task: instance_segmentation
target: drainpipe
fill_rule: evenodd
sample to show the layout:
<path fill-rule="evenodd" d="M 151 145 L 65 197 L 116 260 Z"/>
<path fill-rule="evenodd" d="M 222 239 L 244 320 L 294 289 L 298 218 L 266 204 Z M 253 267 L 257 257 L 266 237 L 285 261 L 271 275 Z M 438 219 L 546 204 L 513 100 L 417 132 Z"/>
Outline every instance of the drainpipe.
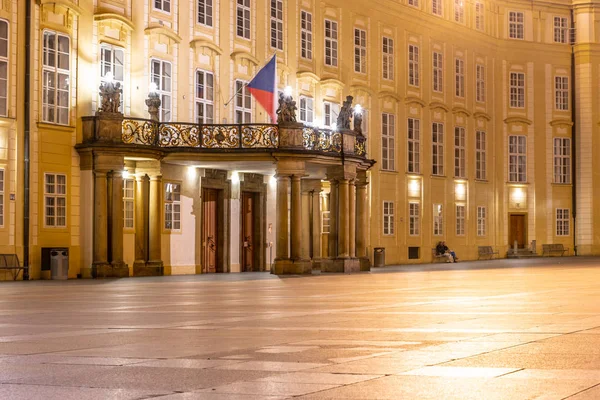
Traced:
<path fill-rule="evenodd" d="M 31 66 L 31 28 L 32 0 L 27 0 L 26 5 L 25 60 L 24 110 L 24 190 L 23 231 L 23 263 L 24 269 L 23 276 L 23 280 L 29 280 L 29 250 L 30 234 L 29 230 L 30 226 L 30 108 L 31 92 L 30 88 Z"/>
<path fill-rule="evenodd" d="M 577 199 L 577 183 L 576 176 L 577 171 L 576 156 L 577 158 L 576 143 L 576 98 L 575 81 L 576 77 L 575 68 L 575 44 L 570 37 L 572 53 L 571 56 L 571 112 L 573 125 L 572 125 L 571 148 L 571 160 L 572 190 L 572 206 L 573 228 L 573 247 L 575 256 L 577 256 L 576 223 Z M 570 33 L 575 33 L 575 27 L 574 12 L 572 8 L 571 13 L 571 28 Z"/>

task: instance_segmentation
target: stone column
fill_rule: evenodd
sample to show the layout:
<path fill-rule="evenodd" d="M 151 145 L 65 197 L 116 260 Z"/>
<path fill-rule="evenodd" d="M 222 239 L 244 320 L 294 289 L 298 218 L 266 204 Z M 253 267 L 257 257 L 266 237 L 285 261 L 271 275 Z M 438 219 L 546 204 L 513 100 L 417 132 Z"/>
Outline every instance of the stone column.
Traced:
<path fill-rule="evenodd" d="M 277 178 L 276 221 L 276 231 L 277 235 L 276 246 L 276 260 L 289 260 L 289 252 L 288 254 L 289 246 L 288 237 L 289 233 L 288 218 L 288 200 L 289 180 L 289 176 L 283 175 L 278 175 Z"/>
<path fill-rule="evenodd" d="M 370 262 L 367 253 L 368 220 L 367 195 L 368 184 L 366 178 L 366 173 L 362 172 L 359 176 L 356 187 L 357 207 L 356 213 L 357 215 L 356 243 L 356 255 L 360 260 L 361 270 L 370 270 Z"/>
<path fill-rule="evenodd" d="M 308 261 L 311 257 L 311 247 L 312 243 L 311 232 L 311 211 L 310 213 L 311 205 L 311 192 L 303 189 L 301 197 L 302 208 L 301 212 L 303 217 L 301 221 L 302 225 L 301 227 L 302 243 L 301 258 Z"/>
<path fill-rule="evenodd" d="M 348 237 L 349 243 L 349 258 L 356 258 L 356 198 L 356 194 L 355 185 L 354 181 L 350 181 L 349 184 L 349 233 Z"/>
<path fill-rule="evenodd" d="M 339 197 L 338 214 L 339 218 L 338 227 L 338 253 L 337 258 L 344 259 L 349 257 L 349 238 L 350 240 L 349 231 L 350 227 L 349 214 L 349 179 L 341 179 L 339 182 Z"/>
<path fill-rule="evenodd" d="M 108 228 L 107 224 L 108 220 L 107 175 L 106 171 L 100 171 L 96 170 L 94 173 L 95 180 L 94 185 L 94 240 L 93 261 L 92 274 L 93 278 L 106 276 L 109 267 L 108 260 Z"/>
<path fill-rule="evenodd" d="M 292 175 L 291 200 L 291 258 L 294 260 L 302 260 L 302 204 L 301 189 L 301 175 Z"/>
<path fill-rule="evenodd" d="M 328 255 L 331 260 L 337 258 L 338 252 L 338 180 L 330 180 L 330 196 L 329 203 L 330 217 L 329 246 L 329 250 Z"/>
<path fill-rule="evenodd" d="M 112 196 L 111 207 L 111 250 L 112 258 L 111 263 L 113 270 L 113 276 L 118 277 L 124 277 L 129 276 L 129 271 L 127 266 L 123 260 L 123 220 L 124 216 L 123 205 L 123 179 L 121 171 L 113 171 L 111 175 L 111 183 L 112 188 L 111 192 Z"/>
<path fill-rule="evenodd" d="M 162 207 L 162 175 L 155 175 L 150 177 L 150 186 L 149 190 L 150 194 L 149 199 L 149 254 L 148 267 L 154 269 L 154 275 L 162 275 L 164 271 L 161 251 L 162 243 L 161 245 L 162 227 L 161 223 Z"/>
<path fill-rule="evenodd" d="M 145 269 L 148 258 L 148 211 L 149 189 L 149 177 L 145 174 L 137 176 L 136 181 L 135 210 L 135 259 L 133 271 L 134 276 L 139 276 L 142 269 Z"/>

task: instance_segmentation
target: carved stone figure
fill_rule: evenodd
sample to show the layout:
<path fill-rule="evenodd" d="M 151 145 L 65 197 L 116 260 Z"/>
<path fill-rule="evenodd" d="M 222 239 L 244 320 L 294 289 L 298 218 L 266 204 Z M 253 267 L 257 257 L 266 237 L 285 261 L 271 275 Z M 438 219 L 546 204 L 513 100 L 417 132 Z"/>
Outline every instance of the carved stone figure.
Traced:
<path fill-rule="evenodd" d="M 291 96 L 286 96 L 281 92 L 279 96 L 278 108 L 276 112 L 277 116 L 277 124 L 295 123 L 297 122 L 296 117 L 296 109 L 297 111 L 296 103 Z"/>
<path fill-rule="evenodd" d="M 353 121 L 353 125 L 354 131 L 357 135 L 361 135 L 363 134 L 362 130 L 362 126 L 363 116 L 362 112 L 354 112 Z"/>
<path fill-rule="evenodd" d="M 154 121 L 159 121 L 159 109 L 161 104 L 161 100 L 159 94 L 154 92 L 148 93 L 148 97 L 145 101 L 146 104 L 148 108 L 148 112 L 150 115 L 150 119 Z"/>
<path fill-rule="evenodd" d="M 350 119 L 353 113 L 352 106 L 353 96 L 347 96 L 342 106 L 338 115 L 337 122 L 337 129 L 339 130 L 350 129 Z"/>
<path fill-rule="evenodd" d="M 101 105 L 100 110 L 101 112 L 110 113 L 120 113 L 119 109 L 121 102 L 121 95 L 122 91 L 120 82 L 115 83 L 111 82 L 103 82 L 100 86 Z"/>

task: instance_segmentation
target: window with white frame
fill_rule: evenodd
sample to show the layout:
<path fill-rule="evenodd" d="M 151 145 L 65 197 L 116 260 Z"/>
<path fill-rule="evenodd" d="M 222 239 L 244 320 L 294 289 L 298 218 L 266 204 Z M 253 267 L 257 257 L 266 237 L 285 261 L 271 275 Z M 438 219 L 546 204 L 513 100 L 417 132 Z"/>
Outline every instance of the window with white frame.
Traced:
<path fill-rule="evenodd" d="M 42 119 L 44 122 L 55 123 L 65 125 L 69 125 L 70 82 L 70 37 L 51 31 L 45 30 L 43 33 L 43 68 Z"/>
<path fill-rule="evenodd" d="M 321 214 L 321 221 L 322 233 L 325 234 L 329 234 L 331 231 L 331 226 L 330 211 L 322 211 Z"/>
<path fill-rule="evenodd" d="M 213 0 L 197 0 L 197 23 L 200 24 L 211 27 L 213 26 Z"/>
<path fill-rule="evenodd" d="M 235 98 L 235 123 L 238 124 L 251 123 L 252 119 L 252 101 L 250 91 L 249 91 L 245 82 L 236 79 L 235 86 L 236 93 Z"/>
<path fill-rule="evenodd" d="M 369 115 L 369 110 L 365 109 L 362 109 L 362 130 L 363 136 L 367 137 L 369 132 L 369 120 L 370 122 Z"/>
<path fill-rule="evenodd" d="M 509 138 L 509 181 L 522 183 L 526 182 L 527 178 L 526 170 L 527 166 L 527 157 L 526 152 L 527 148 L 526 143 L 526 137 L 519 135 L 511 135 Z"/>
<path fill-rule="evenodd" d="M 432 174 L 440 176 L 444 174 L 444 126 L 442 123 L 434 122 L 432 125 Z"/>
<path fill-rule="evenodd" d="M 555 106 L 556 110 L 567 111 L 569 108 L 569 78 L 566 76 L 555 76 Z"/>
<path fill-rule="evenodd" d="M 383 235 L 393 235 L 395 231 L 394 210 L 394 202 L 388 201 L 383 201 Z"/>
<path fill-rule="evenodd" d="M 487 208 L 483 206 L 478 206 L 477 209 L 477 236 L 486 236 L 487 226 Z"/>
<path fill-rule="evenodd" d="M 178 183 L 165 183 L 164 188 L 164 226 L 165 230 L 181 230 L 181 185 Z"/>
<path fill-rule="evenodd" d="M 455 58 L 455 95 L 458 97 L 465 97 L 464 74 L 464 60 L 460 58 Z"/>
<path fill-rule="evenodd" d="M 354 71 L 358 73 L 366 73 L 367 57 L 367 46 L 366 31 L 361 29 L 355 28 L 354 31 Z"/>
<path fill-rule="evenodd" d="M 9 34 L 9 29 L 8 22 L 4 20 L 0 20 L 0 116 L 8 117 L 8 74 Z"/>
<path fill-rule="evenodd" d="M 324 109 L 324 123 L 325 127 L 329 128 L 331 127 L 335 127 L 337 123 L 337 118 L 339 114 L 339 104 L 327 101 L 323 101 Z"/>
<path fill-rule="evenodd" d="M 554 138 L 553 164 L 554 170 L 554 183 L 565 184 L 571 183 L 571 138 Z"/>
<path fill-rule="evenodd" d="M 420 204 L 417 202 L 409 202 L 409 236 L 416 236 L 420 234 Z"/>
<path fill-rule="evenodd" d="M 476 64 L 476 102 L 486 102 L 485 77 L 485 67 L 480 64 Z"/>
<path fill-rule="evenodd" d="M 459 236 L 464 236 L 465 234 L 465 205 L 458 205 L 457 203 L 456 208 L 456 235 Z"/>
<path fill-rule="evenodd" d="M 525 108 L 525 74 L 518 72 L 510 72 L 510 108 Z"/>
<path fill-rule="evenodd" d="M 433 235 L 436 236 L 442 236 L 443 234 L 443 208 L 442 204 L 433 204 Z"/>
<path fill-rule="evenodd" d="M 419 86 L 419 47 L 414 45 L 409 45 L 408 48 L 409 57 L 408 58 L 408 82 L 410 86 L 420 87 Z"/>
<path fill-rule="evenodd" d="M 475 28 L 478 30 L 483 31 L 485 27 L 484 22 L 484 12 L 485 14 L 484 4 L 476 1 L 475 6 Z"/>
<path fill-rule="evenodd" d="M 57 174 L 47 173 L 45 176 L 44 195 L 45 212 L 45 226 L 50 227 L 66 227 L 66 175 L 62 174 Z"/>
<path fill-rule="evenodd" d="M 454 16 L 455 22 L 462 23 L 464 23 L 464 4 L 463 0 L 454 0 Z"/>
<path fill-rule="evenodd" d="M 312 45 L 313 41 L 312 14 L 306 11 L 302 10 L 301 13 L 301 57 L 305 59 L 312 60 Z"/>
<path fill-rule="evenodd" d="M 455 152 L 455 165 L 454 176 L 458 178 L 466 178 L 466 142 L 465 127 L 455 127 L 455 144 L 454 148 Z"/>
<path fill-rule="evenodd" d="M 419 7 L 419 1 L 417 0 L 408 0 L 408 5 L 416 7 Z"/>
<path fill-rule="evenodd" d="M 569 215 L 570 209 L 556 208 L 556 236 L 570 236 L 570 219 Z"/>
<path fill-rule="evenodd" d="M 383 37 L 382 40 L 382 69 L 383 79 L 388 80 L 394 80 L 394 40 L 387 37 Z"/>
<path fill-rule="evenodd" d="M 438 16 L 442 16 L 442 0 L 432 0 L 432 12 L 433 14 Z"/>
<path fill-rule="evenodd" d="M 395 170 L 395 115 L 388 113 L 382 113 L 382 169 L 385 170 L 391 171 Z"/>
<path fill-rule="evenodd" d="M 305 96 L 300 96 L 299 118 L 300 122 L 312 124 L 314 119 L 314 115 L 313 98 Z"/>
<path fill-rule="evenodd" d="M 443 92 L 443 54 L 439 52 L 433 52 L 432 65 L 433 90 L 433 91 L 438 92 Z"/>
<path fill-rule="evenodd" d="M 271 17 L 270 21 L 271 25 L 271 47 L 278 50 L 283 50 L 283 0 L 271 0 Z"/>
<path fill-rule="evenodd" d="M 554 43 L 567 43 L 568 21 L 566 17 L 554 17 L 553 21 L 554 23 Z"/>
<path fill-rule="evenodd" d="M 4 175 L 4 169 L 0 169 L 0 226 L 4 226 L 4 180 L 5 182 Z"/>
<path fill-rule="evenodd" d="M 151 82 L 156 83 L 157 93 L 162 101 L 160 106 L 159 113 L 162 122 L 170 122 L 172 118 L 172 106 L 171 102 L 172 98 L 172 64 L 169 62 L 157 59 L 151 59 Z"/>
<path fill-rule="evenodd" d="M 420 173 L 420 119 L 408 118 L 407 131 L 407 150 L 408 154 L 407 161 L 408 161 L 407 170 L 410 173 Z"/>
<path fill-rule="evenodd" d="M 237 36 L 246 39 L 250 39 L 251 15 L 251 5 L 250 0 L 237 0 L 236 17 L 236 30 Z"/>
<path fill-rule="evenodd" d="M 200 70 L 196 70 L 196 89 L 195 93 L 196 115 L 196 120 L 198 124 L 214 124 L 214 76 L 212 73 Z"/>
<path fill-rule="evenodd" d="M 338 63 L 338 22 L 326 19 L 325 22 L 325 65 L 330 66 L 337 67 Z"/>
<path fill-rule="evenodd" d="M 133 229 L 134 227 L 134 179 L 123 179 L 123 187 L 124 223 L 123 227 L 127 229 Z"/>
<path fill-rule="evenodd" d="M 476 133 L 476 179 L 481 180 L 486 180 L 487 176 L 487 158 L 486 147 L 487 143 L 486 132 L 478 130 Z"/>
<path fill-rule="evenodd" d="M 170 13 L 171 9 L 171 0 L 154 0 L 154 9 L 157 10 L 163 11 L 167 13 Z"/>
<path fill-rule="evenodd" d="M 514 39 L 524 39 L 524 15 L 522 12 L 518 12 L 510 11 L 509 14 L 509 38 Z"/>
<path fill-rule="evenodd" d="M 124 49 L 119 47 L 104 43 L 101 43 L 100 81 L 102 84 L 112 79 L 113 82 L 118 83 L 123 87 L 124 85 Z M 124 111 L 124 101 L 121 101 L 119 108 L 120 113 Z"/>

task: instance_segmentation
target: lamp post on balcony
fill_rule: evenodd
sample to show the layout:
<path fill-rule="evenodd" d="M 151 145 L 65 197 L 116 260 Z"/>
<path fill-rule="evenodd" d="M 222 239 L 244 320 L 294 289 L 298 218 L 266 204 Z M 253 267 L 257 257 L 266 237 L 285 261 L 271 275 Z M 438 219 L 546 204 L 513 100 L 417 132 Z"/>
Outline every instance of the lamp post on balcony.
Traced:
<path fill-rule="evenodd" d="M 160 96 L 157 91 L 157 86 L 155 82 L 151 82 L 149 86 L 149 90 L 148 97 L 145 102 L 148 107 L 148 112 L 152 121 L 158 122 L 160 121 L 159 114 L 159 109 L 161 105 L 161 101 Z"/>

